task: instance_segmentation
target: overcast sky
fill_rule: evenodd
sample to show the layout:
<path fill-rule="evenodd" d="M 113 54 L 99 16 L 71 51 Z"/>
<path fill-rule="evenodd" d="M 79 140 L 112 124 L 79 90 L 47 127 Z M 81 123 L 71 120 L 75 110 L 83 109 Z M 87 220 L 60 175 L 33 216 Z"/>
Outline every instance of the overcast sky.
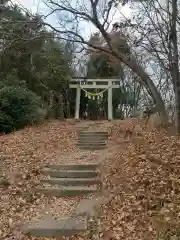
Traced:
<path fill-rule="evenodd" d="M 44 5 L 42 0 L 15 0 L 12 2 L 19 4 L 20 4 L 25 8 L 29 10 L 34 13 L 38 12 L 40 14 L 44 15 L 48 13 L 48 10 L 46 6 Z M 96 28 L 91 24 L 87 23 L 83 23 L 82 25 L 81 23 L 81 29 L 82 33 L 86 39 L 88 39 L 92 33 L 92 32 L 96 32 Z M 131 15 L 131 11 L 129 7 L 126 4 L 126 6 L 122 8 L 122 13 L 127 17 L 129 17 Z M 58 21 L 55 15 L 49 17 L 48 20 L 51 24 L 56 26 Z M 113 22 L 120 18 L 120 16 L 117 12 L 113 17 Z"/>

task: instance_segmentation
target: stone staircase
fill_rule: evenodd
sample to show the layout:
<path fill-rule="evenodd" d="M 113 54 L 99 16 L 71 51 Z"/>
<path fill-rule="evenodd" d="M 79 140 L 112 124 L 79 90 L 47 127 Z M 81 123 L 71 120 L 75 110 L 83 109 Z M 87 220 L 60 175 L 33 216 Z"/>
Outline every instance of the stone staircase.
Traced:
<path fill-rule="evenodd" d="M 100 176 L 100 172 L 98 169 L 99 165 L 97 164 L 82 164 L 80 165 L 48 165 L 42 170 L 43 174 L 49 176 L 49 178 L 44 179 L 41 181 L 42 187 L 40 187 L 36 188 L 36 192 L 39 192 L 48 195 L 59 197 L 64 197 L 83 196 L 83 195 L 97 192 L 99 189 L 99 184 L 101 183 Z"/>
<path fill-rule="evenodd" d="M 70 216 L 62 218 L 54 218 L 54 216 L 48 214 L 41 217 L 37 222 L 33 222 L 25 226 L 23 230 L 26 235 L 36 237 L 61 237 L 70 236 L 90 229 L 89 221 L 90 217 L 94 216 L 95 212 L 95 207 L 103 203 L 108 199 L 101 198 L 97 199 L 98 192 L 100 192 L 102 187 L 100 168 L 100 164 L 77 164 L 55 165 L 51 164 L 43 167 L 42 172 L 45 177 L 40 182 L 40 187 L 35 188 L 35 192 L 54 197 L 67 197 L 86 196 L 89 194 L 93 194 L 94 197 L 90 199 L 82 199 L 76 207 L 73 213 L 70 214 Z M 106 143 L 108 136 L 108 132 L 90 132 L 85 129 L 80 132 L 77 146 L 81 149 L 86 150 L 98 150 L 107 148 Z"/>
<path fill-rule="evenodd" d="M 92 193 L 96 193 L 100 191 L 101 183 L 99 167 L 99 164 L 77 164 L 73 165 L 46 165 L 42 171 L 43 174 L 49 176 L 49 178 L 43 179 L 41 180 L 40 184 L 44 185 L 44 186 L 36 188 L 35 192 L 39 192 L 47 195 L 59 197 L 68 197 L 83 196 Z M 50 215 L 46 215 L 42 216 L 39 221 L 28 225 L 24 229 L 25 234 L 32 236 L 41 237 L 54 237 L 69 236 L 76 233 L 86 231 L 88 226 L 88 222 L 87 215 L 81 213 L 89 210 L 84 210 L 86 203 L 81 203 L 75 211 L 75 217 L 71 216 L 63 218 L 55 219 Z M 89 209 L 89 201 L 87 205 Z"/>
<path fill-rule="evenodd" d="M 103 132 L 93 131 L 83 130 L 82 132 L 81 130 L 78 139 L 78 143 L 75 145 L 81 149 L 86 150 L 99 150 L 107 148 L 107 143 L 106 143 L 108 139 L 108 132 Z"/>

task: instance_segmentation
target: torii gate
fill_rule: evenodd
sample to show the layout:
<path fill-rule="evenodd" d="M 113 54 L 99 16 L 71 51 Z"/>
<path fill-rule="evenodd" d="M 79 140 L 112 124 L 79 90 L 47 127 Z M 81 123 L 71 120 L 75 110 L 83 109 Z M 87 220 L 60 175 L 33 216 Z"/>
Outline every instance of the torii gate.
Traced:
<path fill-rule="evenodd" d="M 88 93 L 85 89 L 103 89 L 103 90 L 99 95 L 106 91 L 107 89 L 108 93 L 108 120 L 112 120 L 113 119 L 113 115 L 112 96 L 112 89 L 114 88 L 118 88 L 121 86 L 118 84 L 120 80 L 118 79 L 112 78 L 114 79 L 100 79 L 102 78 L 96 79 L 90 79 L 80 78 L 76 78 L 69 81 L 71 82 L 69 85 L 70 88 L 76 88 L 76 98 L 75 115 L 75 119 L 78 120 L 79 120 L 80 101 L 81 91 L 82 90 Z"/>

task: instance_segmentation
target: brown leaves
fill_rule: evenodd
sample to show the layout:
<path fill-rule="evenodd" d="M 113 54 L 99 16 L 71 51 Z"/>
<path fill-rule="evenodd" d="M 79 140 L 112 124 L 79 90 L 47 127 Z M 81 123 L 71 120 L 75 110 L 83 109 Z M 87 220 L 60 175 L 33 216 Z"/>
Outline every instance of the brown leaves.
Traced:
<path fill-rule="evenodd" d="M 111 230 L 104 232 L 103 236 L 103 240 L 116 240 L 115 235 L 114 237 L 113 231 L 109 231 Z"/>
<path fill-rule="evenodd" d="M 17 229 L 17 223 L 22 220 L 21 227 L 23 223 L 30 220 L 41 212 L 50 200 L 47 198 L 40 195 L 33 195 L 33 189 L 37 184 L 41 178 L 40 170 L 44 164 L 54 162 L 59 163 L 63 159 L 61 156 L 63 152 L 65 153 L 74 151 L 75 149 L 73 142 L 76 135 L 76 129 L 71 124 L 58 122 L 50 122 L 40 126 L 32 127 L 8 135 L 0 136 L 0 143 L 1 148 L 0 155 L 0 189 L 1 193 L 0 198 L 0 239 L 9 239 L 13 238 L 19 240 L 24 238 L 19 236 L 20 232 Z"/>
<path fill-rule="evenodd" d="M 114 155 L 109 163 L 108 171 L 108 175 L 105 182 L 113 189 L 116 197 L 122 200 L 116 201 L 112 201 L 108 206 L 108 210 L 104 208 L 103 224 L 108 228 L 117 229 L 121 229 L 120 233 L 116 233 L 121 236 L 121 240 L 125 239 L 132 240 L 139 239 L 150 240 L 156 239 L 163 230 L 164 237 L 166 236 L 170 236 L 172 231 L 172 236 L 178 236 L 177 226 L 180 226 L 180 210 L 179 206 L 180 202 L 180 173 L 180 139 L 154 130 L 151 132 L 142 131 L 141 137 L 132 136 L 132 139 L 126 147 L 125 149 L 122 144 L 119 144 L 119 153 Z M 125 129 L 129 127 L 129 122 L 120 122 L 120 129 Z M 155 223 L 161 220 L 163 227 L 161 227 L 157 224 Z M 112 140 L 117 144 L 117 140 L 112 136 Z M 116 126 L 116 132 L 118 132 L 118 123 Z"/>
<path fill-rule="evenodd" d="M 22 235 L 22 225 L 30 221 L 37 219 L 43 215 L 49 213 L 56 217 L 63 215 L 67 215 L 73 212 L 79 198 L 69 198 L 69 199 L 46 197 L 40 194 L 34 194 L 33 190 L 38 184 L 42 177 L 41 170 L 46 164 L 51 164 L 72 163 L 93 162 L 97 161 L 97 153 L 84 153 L 77 149 L 74 144 L 76 140 L 78 126 L 82 127 L 84 123 L 77 123 L 75 125 L 68 121 L 64 122 L 55 121 L 53 122 L 47 122 L 46 124 L 39 126 L 27 128 L 21 131 L 16 132 L 12 134 L 6 135 L 0 137 L 0 178 L 4 181 L 0 187 L 0 239 L 4 239 L 8 240 L 12 239 L 19 240 L 27 240 L 32 238 Z M 109 130 L 112 124 L 108 123 L 101 126 L 92 126 L 93 129 L 97 129 L 103 131 Z M 69 239 L 77 239 L 73 236 L 72 238 L 66 238 Z M 83 234 L 82 239 L 86 239 Z"/>
<path fill-rule="evenodd" d="M 6 179 L 0 179 L 0 188 L 6 188 L 10 186 L 12 184 Z"/>
<path fill-rule="evenodd" d="M 151 132 L 141 131 L 142 135 L 138 137 L 134 135 L 129 143 L 125 143 L 121 133 L 116 135 L 119 125 L 123 127 L 127 123 L 120 121 L 114 128 L 111 141 L 113 148 L 117 145 L 116 152 L 112 153 L 112 157 L 104 165 L 104 174 L 106 174 L 104 181 L 106 188 L 109 188 L 114 196 L 109 203 L 101 207 L 102 212 L 101 221 L 101 227 L 99 231 L 100 240 L 152 240 L 156 239 L 158 235 L 166 234 L 176 236 L 180 222 L 180 142 L 179 138 L 159 133 L 156 131 Z M 90 154 L 84 157 L 74 146 L 75 138 L 76 134 L 74 124 L 54 122 L 32 128 L 28 128 L 22 131 L 0 137 L 1 154 L 0 161 L 0 177 L 4 182 L 0 183 L 0 188 L 1 192 L 0 199 L 0 238 L 7 235 L 7 239 L 15 235 L 17 240 L 19 233 L 15 227 L 20 220 L 28 221 L 35 216 L 36 209 L 45 209 L 50 200 L 40 195 L 34 195 L 32 190 L 38 183 L 41 178 L 40 169 L 47 163 L 62 163 L 63 159 L 63 153 L 74 152 L 69 161 L 75 161 L 80 162 L 84 159 L 91 162 L 95 159 L 95 154 Z M 74 201 L 70 199 L 69 204 L 60 200 L 54 199 L 54 211 L 62 213 L 62 205 L 69 210 L 70 204 L 74 207 Z M 92 125 L 92 128 L 111 131 L 112 124 L 108 123 L 101 126 Z M 18 239 L 24 239 L 21 235 Z M 88 239 L 84 235 L 82 239 Z M 117 146 L 118 138 L 120 140 Z"/>

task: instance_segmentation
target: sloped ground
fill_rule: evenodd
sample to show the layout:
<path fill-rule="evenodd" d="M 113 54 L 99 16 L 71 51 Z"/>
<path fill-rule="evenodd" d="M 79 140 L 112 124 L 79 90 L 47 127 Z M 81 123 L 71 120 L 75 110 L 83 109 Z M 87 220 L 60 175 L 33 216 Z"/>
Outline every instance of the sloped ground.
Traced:
<path fill-rule="evenodd" d="M 110 145 L 118 147 L 111 149 L 111 157 L 106 159 L 104 163 L 104 176 L 105 188 L 108 188 L 114 196 L 108 205 L 103 205 L 100 210 L 101 216 L 98 226 L 95 226 L 97 235 L 94 239 L 115 240 L 121 239 L 132 240 L 179 240 L 180 238 L 180 174 L 180 138 L 179 138 L 156 132 L 144 132 L 141 136 L 132 138 L 130 142 L 126 142 L 118 131 L 118 124 L 122 125 L 126 125 L 126 121 L 119 121 L 115 130 Z M 9 135 L 0 137 L 0 177 L 5 176 L 11 181 L 11 185 L 0 188 L 1 193 L 0 198 L 0 239 L 14 239 L 18 240 L 33 239 L 28 237 L 24 237 L 18 230 L 23 221 L 27 221 L 40 214 L 43 208 L 46 209 L 49 205 L 54 206 L 50 211 L 66 215 L 74 209 L 75 204 L 78 200 L 72 197 L 68 202 L 64 199 L 51 198 L 34 195 L 32 191 L 40 177 L 39 171 L 43 164 L 48 163 L 63 163 L 68 155 L 72 156 L 69 161 L 83 163 L 85 159 L 91 162 L 96 161 L 96 154 L 83 153 L 74 147 L 76 136 L 76 127 L 87 125 L 87 122 L 79 123 L 75 125 L 69 122 L 63 123 L 58 122 L 50 122 L 43 125 L 26 129 Z M 99 125 L 90 121 L 91 128 L 95 130 L 111 131 L 112 123 L 106 123 Z M 79 236 L 73 236 L 68 239 L 76 240 L 91 239 L 87 233 Z"/>
<path fill-rule="evenodd" d="M 44 197 L 43 195 L 33 194 L 33 190 L 37 185 L 41 177 L 40 170 L 45 163 L 67 163 L 67 156 L 68 158 L 68 163 L 72 163 L 91 162 L 95 161 L 95 155 L 90 153 L 85 154 L 77 149 L 74 144 L 76 140 L 77 130 L 76 126 L 66 122 L 62 123 L 58 121 L 56 122 L 48 122 L 44 125 L 32 127 L 7 135 L 0 137 L 0 178 L 6 179 L 3 186 L 0 187 L 0 239 L 14 239 L 18 240 L 25 239 L 32 239 L 22 235 L 20 229 L 23 223 L 38 217 L 47 211 L 57 215 L 66 215 L 73 211 L 75 205 L 78 201 L 78 198 L 69 198 L 68 200 L 61 198 Z"/>
<path fill-rule="evenodd" d="M 119 137 L 112 138 L 117 144 L 117 138 L 119 141 L 119 152 L 116 152 L 112 158 L 107 162 L 104 170 L 106 174 L 105 180 L 107 187 L 111 188 L 114 193 L 114 197 L 108 205 L 102 207 L 102 212 L 100 230 L 100 239 L 108 240 L 112 239 L 141 240 L 152 240 L 156 239 L 161 240 L 180 240 L 180 138 L 156 132 L 145 132 L 139 137 L 133 137 L 130 143 L 126 143 Z"/>

